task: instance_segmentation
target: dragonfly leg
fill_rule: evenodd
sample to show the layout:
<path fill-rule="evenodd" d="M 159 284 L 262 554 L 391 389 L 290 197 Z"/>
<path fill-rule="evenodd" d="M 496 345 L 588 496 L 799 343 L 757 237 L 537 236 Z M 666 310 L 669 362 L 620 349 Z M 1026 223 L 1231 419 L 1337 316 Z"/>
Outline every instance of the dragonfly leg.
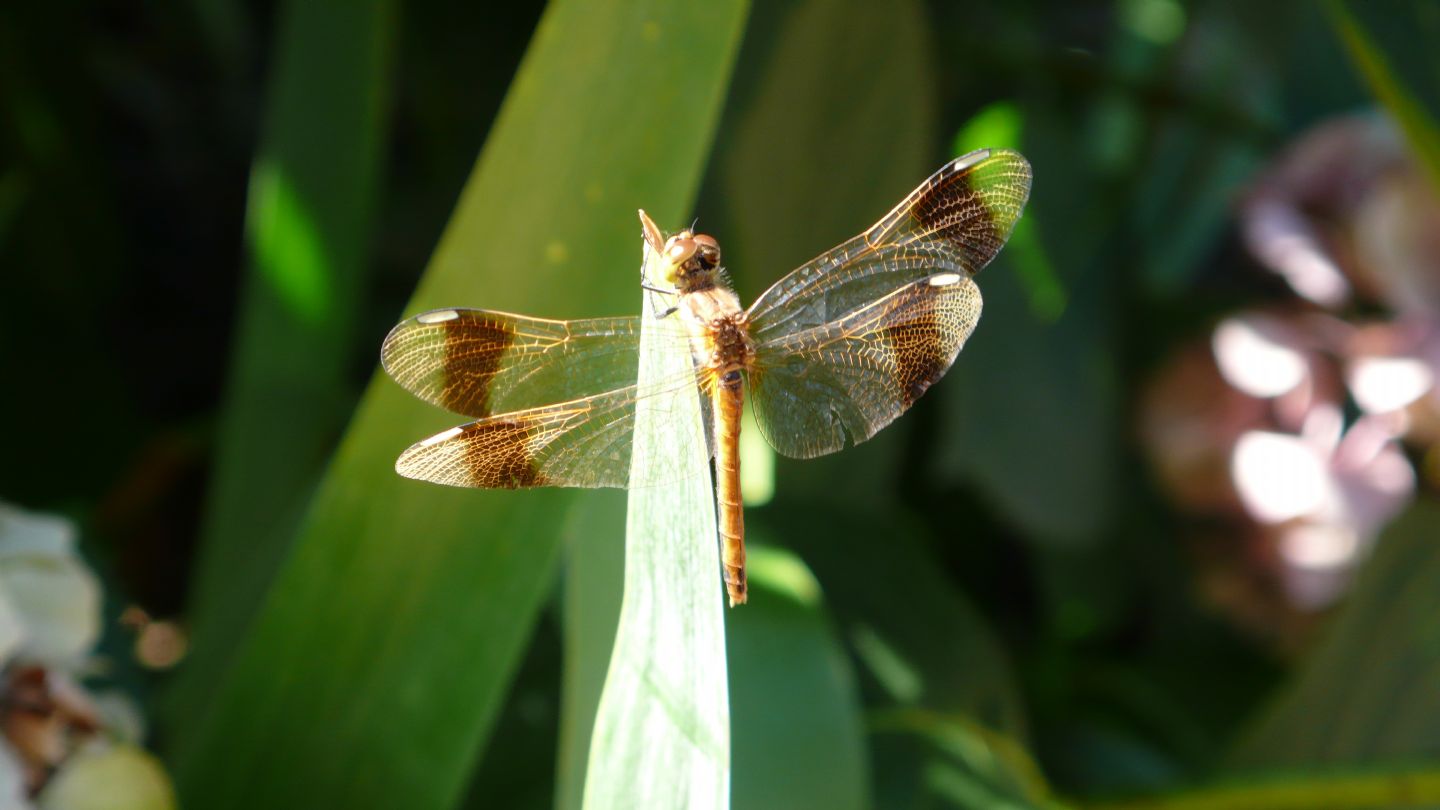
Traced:
<path fill-rule="evenodd" d="M 673 288 L 669 289 L 658 287 L 648 283 L 644 278 L 642 273 L 642 280 L 641 285 L 642 289 L 658 295 L 668 296 L 673 298 L 677 293 Z M 662 311 L 657 315 L 657 319 L 662 319 L 670 316 L 678 310 L 678 304 L 670 306 Z"/>

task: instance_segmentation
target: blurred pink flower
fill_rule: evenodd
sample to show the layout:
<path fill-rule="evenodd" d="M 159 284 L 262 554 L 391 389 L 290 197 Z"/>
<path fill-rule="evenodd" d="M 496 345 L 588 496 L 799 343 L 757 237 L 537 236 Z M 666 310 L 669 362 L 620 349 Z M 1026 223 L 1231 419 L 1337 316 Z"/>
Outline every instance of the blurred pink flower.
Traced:
<path fill-rule="evenodd" d="M 1257 177 L 1239 212 L 1241 231 L 1250 250 L 1258 260 L 1282 276 L 1298 295 L 1329 309 L 1348 303 L 1358 286 L 1363 295 L 1373 294 L 1370 271 L 1357 258 L 1356 241 L 1372 242 L 1360 236 L 1363 223 L 1378 210 L 1385 210 L 1385 194 L 1375 195 L 1383 187 L 1382 178 L 1417 175 L 1400 138 L 1389 119 L 1376 115 L 1357 115 L 1329 121 L 1314 128 L 1285 150 L 1269 168 Z"/>
<path fill-rule="evenodd" d="M 1419 482 L 1402 443 L 1418 446 L 1429 460 L 1421 473 L 1440 473 L 1440 199 L 1389 120 L 1379 115 L 1357 115 L 1324 123 L 1298 139 L 1255 179 L 1238 212 L 1243 239 L 1258 261 L 1284 279 L 1299 298 L 1288 307 L 1238 313 L 1222 320 L 1211 333 L 1208 354 L 1197 347 L 1183 351 L 1150 386 L 1142 407 L 1142 436 L 1164 488 L 1186 509 L 1231 520 L 1236 535 L 1267 546 L 1268 552 L 1245 556 L 1240 565 L 1265 564 L 1293 606 L 1307 611 L 1327 605 L 1342 593 L 1353 569 L 1389 521 L 1413 498 Z"/>

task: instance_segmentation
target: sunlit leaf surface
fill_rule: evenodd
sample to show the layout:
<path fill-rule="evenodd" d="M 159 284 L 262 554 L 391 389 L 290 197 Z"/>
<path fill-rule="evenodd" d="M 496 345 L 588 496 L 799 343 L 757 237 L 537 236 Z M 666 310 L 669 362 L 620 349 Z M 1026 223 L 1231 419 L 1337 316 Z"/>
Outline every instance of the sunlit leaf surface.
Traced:
<path fill-rule="evenodd" d="M 636 407 L 631 480 L 663 480 L 667 483 L 630 489 L 626 527 L 626 567 L 622 605 L 610 665 L 594 722 L 583 800 L 584 808 L 649 807 L 728 808 L 730 787 L 730 734 L 723 608 L 714 500 L 698 388 L 682 389 L 640 400 Z M 642 389 L 686 373 L 693 367 L 689 352 L 664 339 L 655 297 L 647 295 L 643 316 L 638 383 Z M 659 258 L 647 249 L 647 260 Z"/>

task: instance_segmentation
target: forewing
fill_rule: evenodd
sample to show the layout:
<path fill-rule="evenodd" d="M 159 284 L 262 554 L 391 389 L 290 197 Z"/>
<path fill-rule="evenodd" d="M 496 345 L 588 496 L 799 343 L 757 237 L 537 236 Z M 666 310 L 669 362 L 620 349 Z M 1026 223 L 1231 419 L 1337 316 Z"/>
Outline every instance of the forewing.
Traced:
<path fill-rule="evenodd" d="M 793 271 L 760 296 L 746 314 L 752 338 L 761 343 L 840 321 L 914 281 L 949 272 L 974 275 L 996 255 L 1012 231 L 1028 197 L 1031 178 L 1030 164 L 1017 152 L 996 149 L 969 153 L 946 164 L 871 228 Z"/>
<path fill-rule="evenodd" d="M 982 305 L 981 292 L 967 273 L 946 272 L 913 281 L 886 296 L 837 320 L 758 344 L 750 382 L 756 419 L 766 440 L 782 455 L 806 459 L 833 452 L 868 438 L 899 416 L 948 370 L 978 321 Z"/>
<path fill-rule="evenodd" d="M 607 487 L 650 486 L 660 481 L 630 481 L 632 437 L 637 400 L 643 397 L 681 395 L 687 390 L 699 395 L 696 373 L 690 372 L 640 391 L 634 384 L 589 397 L 491 416 L 438 434 L 414 444 L 400 455 L 395 468 L 402 476 L 451 486 L 512 489 L 545 486 L 580 487 Z M 646 465 L 647 474 L 662 476 L 675 474 L 664 465 Z"/>
<path fill-rule="evenodd" d="M 635 382 L 640 329 L 639 318 L 627 317 L 556 321 L 476 309 L 445 309 L 426 312 L 401 322 L 389 333 L 382 348 L 381 365 L 394 380 L 421 399 L 459 414 L 476 418 L 577 399 L 622 388 Z M 656 325 L 674 332 L 673 338 L 684 341 L 677 324 Z"/>

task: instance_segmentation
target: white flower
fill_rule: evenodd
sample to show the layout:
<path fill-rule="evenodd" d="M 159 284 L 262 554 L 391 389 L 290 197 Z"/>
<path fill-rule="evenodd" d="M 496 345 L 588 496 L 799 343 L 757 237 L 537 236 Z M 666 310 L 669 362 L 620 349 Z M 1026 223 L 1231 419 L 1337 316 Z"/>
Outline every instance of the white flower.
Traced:
<path fill-rule="evenodd" d="M 101 591 L 98 581 L 75 552 L 74 526 L 63 518 L 26 512 L 0 502 L 0 666 L 16 659 L 62 669 L 77 669 L 90 652 L 99 636 Z"/>

